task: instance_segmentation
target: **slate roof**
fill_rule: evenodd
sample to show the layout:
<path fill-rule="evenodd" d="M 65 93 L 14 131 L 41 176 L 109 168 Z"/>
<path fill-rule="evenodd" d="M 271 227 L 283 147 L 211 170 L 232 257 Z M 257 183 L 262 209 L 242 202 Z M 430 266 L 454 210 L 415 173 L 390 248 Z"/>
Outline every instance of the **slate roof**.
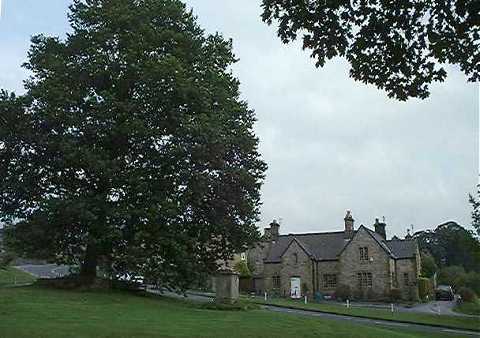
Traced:
<path fill-rule="evenodd" d="M 406 240 L 392 239 L 394 240 L 390 240 L 386 241 L 387 246 L 393 251 L 397 259 L 408 258 L 409 258 L 413 257 L 416 252 L 416 245 L 415 240 Z"/>
<path fill-rule="evenodd" d="M 336 232 L 313 233 L 301 234 L 280 235 L 275 243 L 273 243 L 264 261 L 266 263 L 279 263 L 283 254 L 294 240 L 300 245 L 309 256 L 316 260 L 336 260 L 349 241 L 344 238 L 344 231 Z M 389 240 L 385 241 L 379 234 L 365 227 L 367 231 L 388 254 L 394 258 L 412 258 L 416 251 L 415 241 L 411 240 Z"/>

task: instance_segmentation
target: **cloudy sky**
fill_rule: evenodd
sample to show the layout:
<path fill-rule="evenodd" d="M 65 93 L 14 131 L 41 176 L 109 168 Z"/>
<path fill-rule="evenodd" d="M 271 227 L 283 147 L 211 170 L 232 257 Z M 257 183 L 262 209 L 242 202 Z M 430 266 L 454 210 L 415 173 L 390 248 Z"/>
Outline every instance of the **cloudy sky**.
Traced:
<path fill-rule="evenodd" d="M 416 230 L 432 227 L 448 220 L 455 220 L 465 225 L 470 223 L 470 206 L 467 202 L 467 194 L 473 191 L 478 178 L 479 154 L 479 85 L 466 82 L 465 76 L 455 68 L 450 68 L 447 82 L 433 86 L 431 97 L 423 101 L 413 100 L 403 103 L 388 99 L 384 92 L 354 81 L 348 77 L 348 64 L 341 60 L 330 61 L 323 69 L 316 69 L 313 62 L 298 44 L 283 46 L 276 36 L 274 27 L 268 27 L 260 21 L 260 0 L 188 0 L 203 27 L 210 33 L 218 31 L 233 39 L 235 52 L 241 61 L 232 69 L 241 81 L 242 96 L 257 113 L 256 132 L 261 141 L 260 150 L 269 167 L 263 190 L 263 205 L 260 226 L 264 228 L 273 218 L 282 219 L 281 233 L 341 230 L 346 209 L 351 209 L 357 225 L 371 225 L 376 217 L 386 216 L 388 234 L 404 235 L 407 227 L 413 224 Z M 30 36 L 39 33 L 63 36 L 68 29 L 66 17 L 69 0 L 0 0 L 4 4 L 0 23 L 0 88 L 21 92 L 23 79 L 29 74 L 19 66 L 25 61 Z"/>

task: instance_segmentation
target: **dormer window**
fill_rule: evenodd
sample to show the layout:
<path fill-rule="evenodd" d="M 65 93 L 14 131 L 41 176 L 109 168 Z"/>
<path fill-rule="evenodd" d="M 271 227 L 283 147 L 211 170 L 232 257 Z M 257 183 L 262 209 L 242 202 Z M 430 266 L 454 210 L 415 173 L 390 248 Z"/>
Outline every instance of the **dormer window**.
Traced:
<path fill-rule="evenodd" d="M 368 247 L 360 247 L 359 249 L 360 257 L 360 261 L 365 262 L 367 262 L 369 260 Z"/>

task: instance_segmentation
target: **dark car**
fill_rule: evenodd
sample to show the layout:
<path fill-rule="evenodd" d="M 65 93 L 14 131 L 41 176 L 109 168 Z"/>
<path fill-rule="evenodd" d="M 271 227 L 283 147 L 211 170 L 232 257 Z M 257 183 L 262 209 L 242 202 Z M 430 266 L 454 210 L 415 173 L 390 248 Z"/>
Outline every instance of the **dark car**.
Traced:
<path fill-rule="evenodd" d="M 445 300 L 452 301 L 456 298 L 455 297 L 452 287 L 448 285 L 439 285 L 435 291 L 435 295 L 437 300 Z"/>

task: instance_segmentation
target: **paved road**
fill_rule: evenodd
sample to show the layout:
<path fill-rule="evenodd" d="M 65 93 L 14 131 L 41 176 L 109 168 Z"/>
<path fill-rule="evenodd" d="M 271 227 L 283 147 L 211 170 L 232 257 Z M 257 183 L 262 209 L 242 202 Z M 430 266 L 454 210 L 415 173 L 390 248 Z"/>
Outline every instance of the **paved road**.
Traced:
<path fill-rule="evenodd" d="M 264 306 L 265 309 L 276 312 L 284 313 L 301 316 L 319 317 L 321 318 L 339 321 L 346 321 L 371 326 L 377 326 L 392 329 L 398 329 L 433 333 L 450 334 L 455 337 L 480 337 L 480 333 L 472 331 L 442 328 L 433 326 L 412 324 L 408 323 L 402 323 L 380 320 L 364 318 L 352 317 L 304 310 L 294 309 L 290 309 L 274 306 Z M 170 297 L 189 300 L 199 302 L 211 302 L 214 298 L 209 294 L 203 295 L 199 293 L 193 293 L 187 292 L 186 296 L 167 291 L 162 291 L 150 289 L 147 289 L 148 292 L 159 294 Z"/>
<path fill-rule="evenodd" d="M 26 265 L 16 266 L 16 268 L 31 274 L 39 278 L 53 278 L 62 277 L 69 274 L 69 266 L 64 265 L 48 264 L 43 265 Z"/>
<path fill-rule="evenodd" d="M 407 312 L 418 312 L 434 314 L 439 314 L 457 316 L 470 316 L 464 314 L 453 311 L 453 309 L 456 305 L 456 301 L 434 301 L 424 304 L 419 304 L 413 307 L 404 309 Z"/>

